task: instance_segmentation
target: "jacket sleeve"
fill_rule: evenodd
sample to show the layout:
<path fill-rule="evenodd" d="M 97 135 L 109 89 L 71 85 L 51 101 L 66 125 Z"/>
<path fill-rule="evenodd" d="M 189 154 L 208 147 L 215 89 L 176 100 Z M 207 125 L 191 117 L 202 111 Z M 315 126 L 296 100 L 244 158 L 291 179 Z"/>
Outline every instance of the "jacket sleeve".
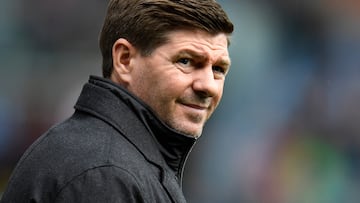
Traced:
<path fill-rule="evenodd" d="M 76 177 L 63 187 L 59 192 L 56 199 L 55 203 L 90 203 L 94 202 L 121 203 L 139 203 L 146 202 L 141 192 L 140 184 L 136 177 L 126 170 L 115 166 L 104 166 L 88 170 Z"/>

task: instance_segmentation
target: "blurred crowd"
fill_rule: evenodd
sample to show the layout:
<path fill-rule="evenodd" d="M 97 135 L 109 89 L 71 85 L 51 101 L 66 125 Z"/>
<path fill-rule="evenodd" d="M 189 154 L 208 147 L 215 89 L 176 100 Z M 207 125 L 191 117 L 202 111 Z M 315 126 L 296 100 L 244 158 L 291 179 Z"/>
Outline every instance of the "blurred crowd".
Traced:
<path fill-rule="evenodd" d="M 235 24 L 235 31 L 232 37 L 230 49 L 232 64 L 226 83 L 223 100 L 214 116 L 210 119 L 189 160 L 185 170 L 184 191 L 189 203 L 205 202 L 214 203 L 357 203 L 360 195 L 360 0 L 315 0 L 311 1 L 289 0 L 219 0 Z M 98 0 L 65 0 L 61 1 L 45 0 L 1 0 L 0 5 L 0 196 L 15 165 L 26 148 L 40 135 L 52 125 L 64 119 L 73 112 L 72 108 L 83 84 L 91 74 L 101 75 L 101 57 L 97 42 L 107 2 Z"/>

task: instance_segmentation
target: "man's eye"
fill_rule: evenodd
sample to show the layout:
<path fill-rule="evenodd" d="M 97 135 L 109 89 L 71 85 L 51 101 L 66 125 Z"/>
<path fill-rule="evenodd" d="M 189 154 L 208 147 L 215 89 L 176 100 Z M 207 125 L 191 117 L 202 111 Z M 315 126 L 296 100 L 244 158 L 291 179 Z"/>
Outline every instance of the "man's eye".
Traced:
<path fill-rule="evenodd" d="M 223 67 L 219 66 L 213 66 L 212 68 L 214 72 L 222 74 L 225 74 L 226 72 L 226 71 Z"/>
<path fill-rule="evenodd" d="M 177 63 L 180 63 L 184 65 L 189 65 L 191 61 L 190 59 L 186 58 L 181 58 L 177 60 Z"/>

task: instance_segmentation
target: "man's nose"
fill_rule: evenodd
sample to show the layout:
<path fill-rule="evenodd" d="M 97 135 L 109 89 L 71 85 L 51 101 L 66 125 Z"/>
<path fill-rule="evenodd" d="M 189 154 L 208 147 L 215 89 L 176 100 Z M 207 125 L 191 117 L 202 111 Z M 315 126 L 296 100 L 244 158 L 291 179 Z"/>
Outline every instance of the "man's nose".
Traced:
<path fill-rule="evenodd" d="M 194 72 L 193 79 L 193 90 L 198 93 L 205 97 L 212 97 L 218 94 L 219 88 L 219 83 L 215 80 L 213 71 L 212 66 L 207 66 L 209 67 L 205 67 L 198 69 Z"/>

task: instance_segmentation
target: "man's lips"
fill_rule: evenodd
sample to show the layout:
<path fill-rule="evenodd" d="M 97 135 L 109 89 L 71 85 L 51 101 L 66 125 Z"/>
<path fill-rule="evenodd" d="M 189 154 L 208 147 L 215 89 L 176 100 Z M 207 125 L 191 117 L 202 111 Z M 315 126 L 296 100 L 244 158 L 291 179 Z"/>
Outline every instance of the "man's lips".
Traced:
<path fill-rule="evenodd" d="M 212 100 L 212 98 L 206 98 L 202 99 L 195 97 L 185 97 L 181 98 L 176 102 L 186 107 L 191 109 L 196 110 L 202 111 L 207 110 L 211 108 Z"/>
<path fill-rule="evenodd" d="M 189 103 L 183 103 L 183 105 L 191 108 L 199 110 L 203 110 L 208 109 L 208 106 L 206 105 L 193 104 Z"/>

